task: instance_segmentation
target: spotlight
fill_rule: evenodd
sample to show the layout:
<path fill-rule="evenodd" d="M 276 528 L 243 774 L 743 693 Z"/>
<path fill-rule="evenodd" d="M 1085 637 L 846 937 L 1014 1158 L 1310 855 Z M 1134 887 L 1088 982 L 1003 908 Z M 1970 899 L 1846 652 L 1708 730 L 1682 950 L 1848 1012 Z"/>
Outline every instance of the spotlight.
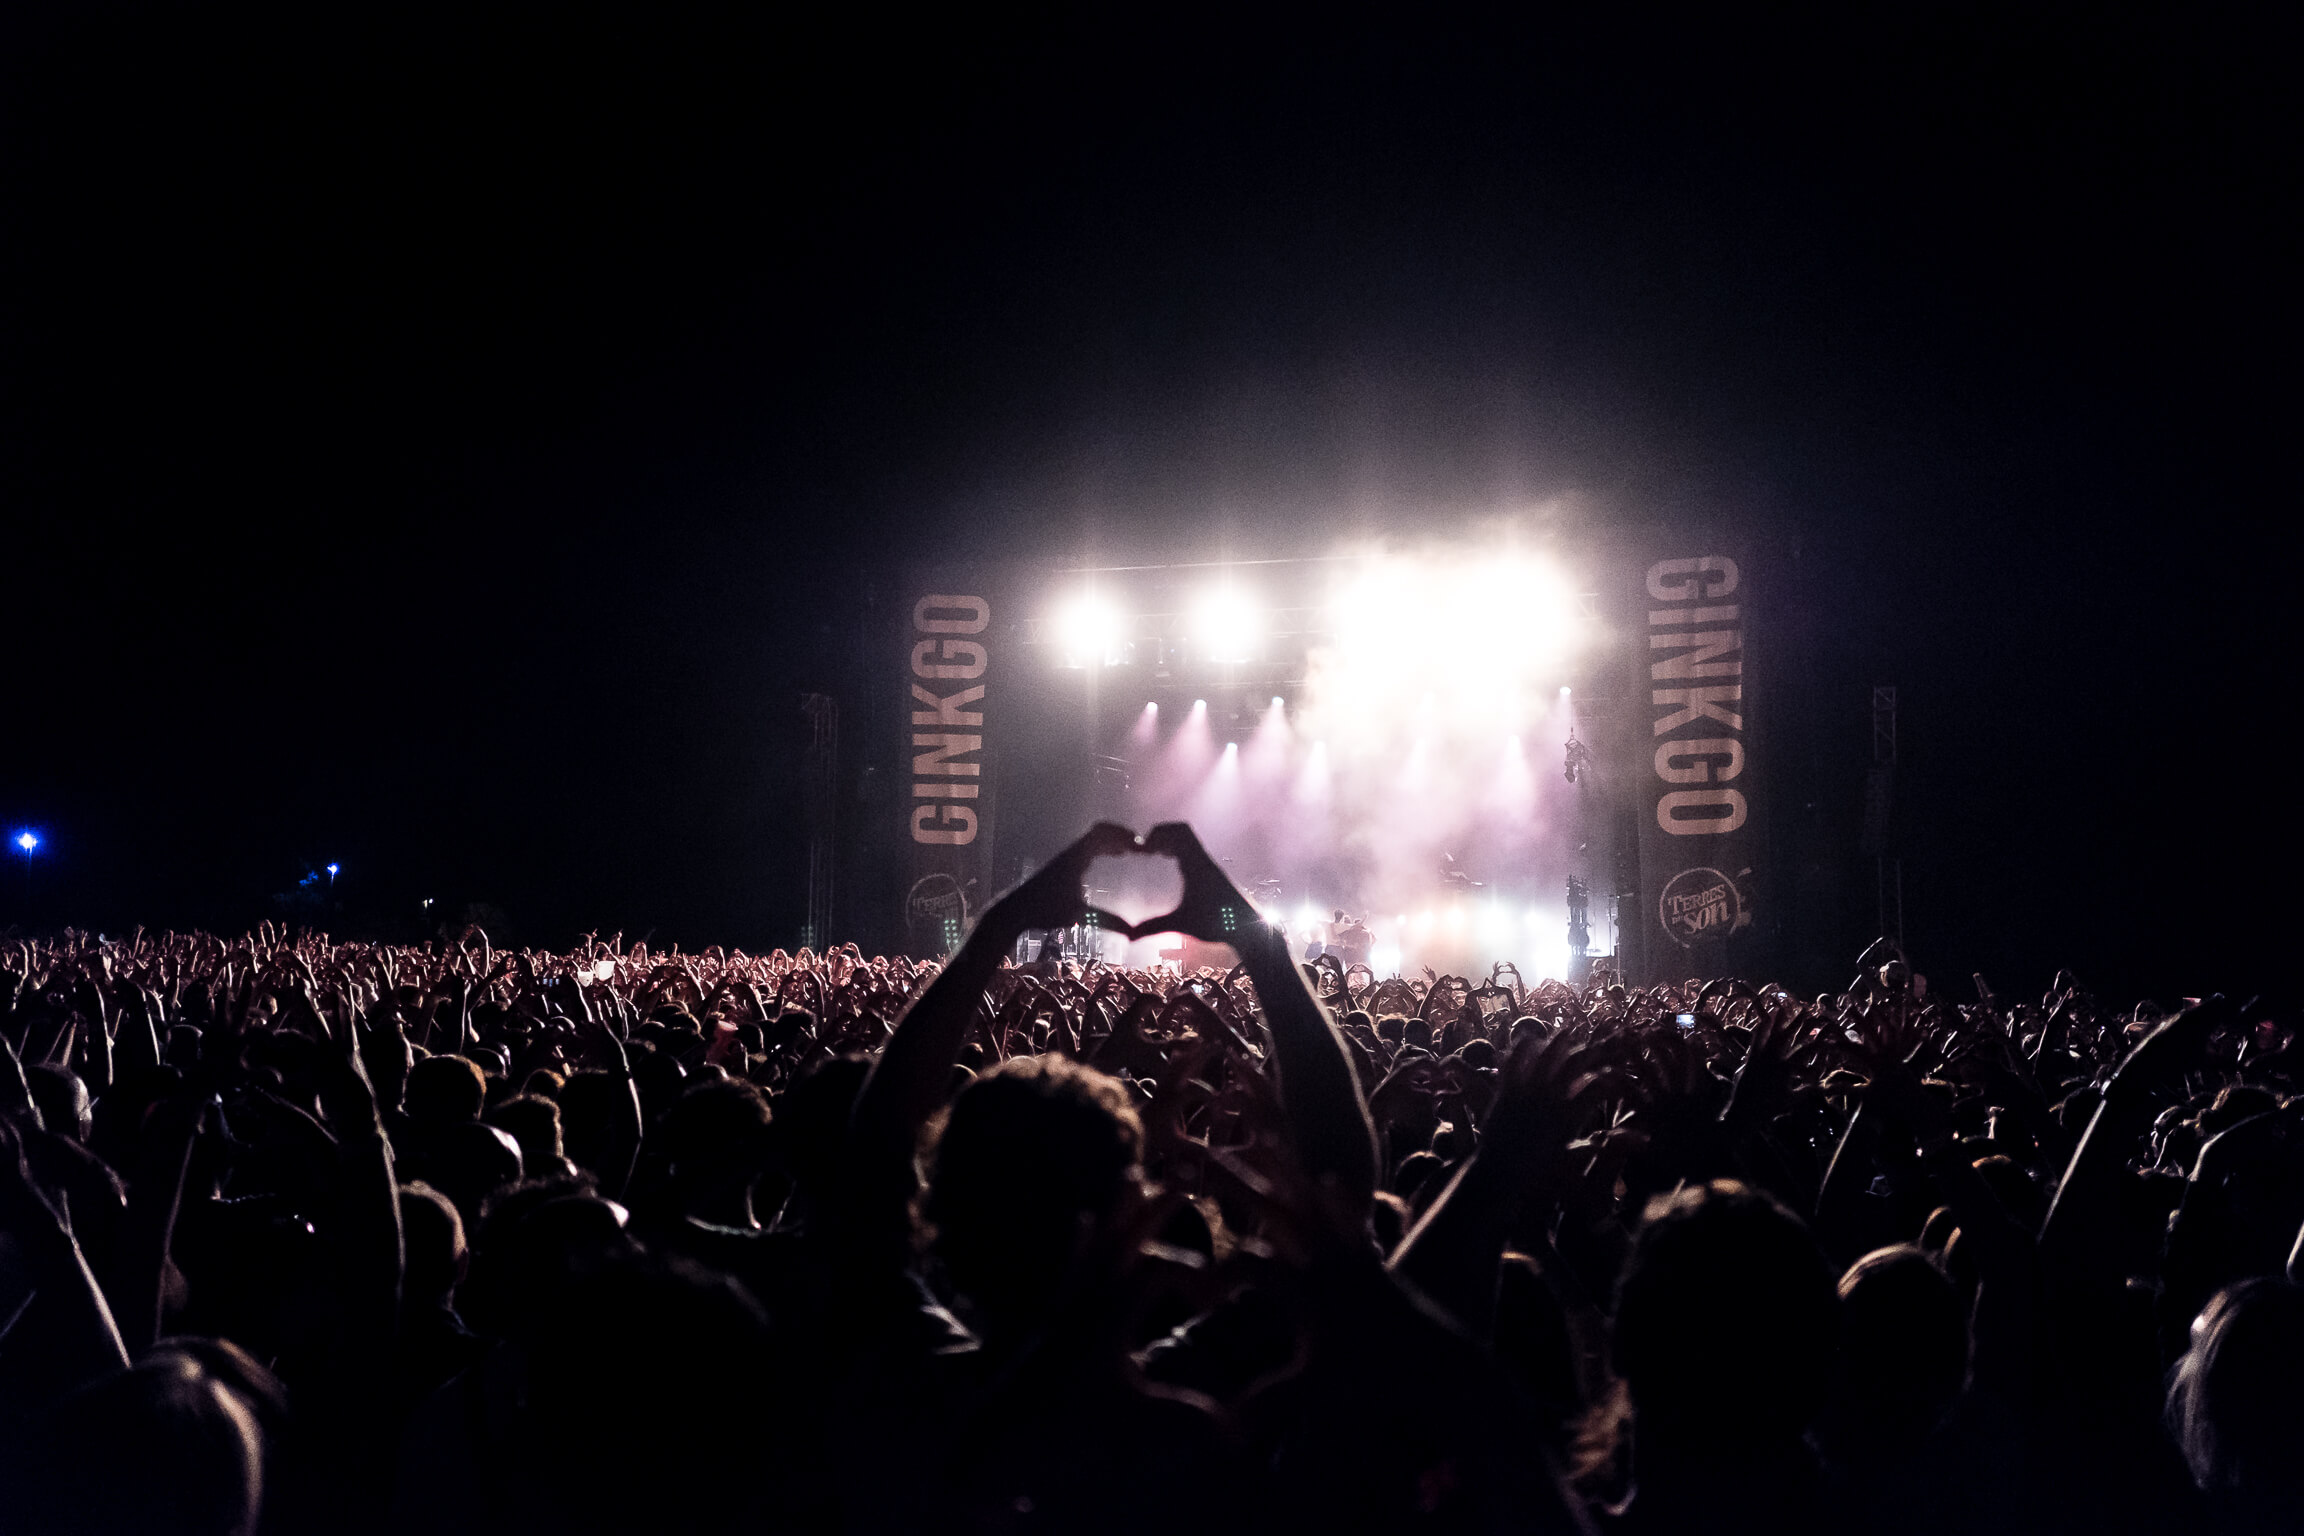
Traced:
<path fill-rule="evenodd" d="M 1193 713 L 1198 714 L 1204 714 L 1208 708 L 1205 699 L 1196 699 L 1193 704 L 1192 709 Z"/>
<path fill-rule="evenodd" d="M 325 866 L 326 872 L 332 881 L 339 874 L 340 866 L 336 863 L 331 862 Z"/>
<path fill-rule="evenodd" d="M 1284 707 L 1284 701 L 1282 697 L 1275 695 L 1271 701 L 1271 707 L 1275 709 L 1280 709 Z"/>
<path fill-rule="evenodd" d="M 1148 701 L 1145 706 L 1144 713 L 1148 715 L 1157 715 L 1158 711 L 1158 705 L 1156 701 Z"/>
<path fill-rule="evenodd" d="M 13 842 L 26 855 L 32 854 L 40 845 L 40 838 L 33 832 L 27 829 L 21 831 L 14 837 Z"/>
<path fill-rule="evenodd" d="M 1090 594 L 1083 594 L 1067 605 L 1058 616 L 1057 635 L 1064 654 L 1064 665 L 1071 668 L 1114 664 L 1122 659 L 1125 625 L 1122 615 L 1112 605 Z"/>
<path fill-rule="evenodd" d="M 1203 595 L 1194 612 L 1191 634 L 1201 659 L 1221 663 L 1250 661 L 1260 640 L 1261 614 L 1252 600 L 1234 588 L 1217 588 Z"/>

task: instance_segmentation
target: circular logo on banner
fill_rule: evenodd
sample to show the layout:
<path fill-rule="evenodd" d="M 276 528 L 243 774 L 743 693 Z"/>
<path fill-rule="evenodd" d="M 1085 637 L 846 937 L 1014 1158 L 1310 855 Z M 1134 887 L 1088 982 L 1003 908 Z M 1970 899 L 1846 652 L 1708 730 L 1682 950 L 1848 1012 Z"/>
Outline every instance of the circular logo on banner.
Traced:
<path fill-rule="evenodd" d="M 1701 867 L 1682 871 L 1667 882 L 1659 896 L 1659 918 L 1666 932 L 1683 947 L 1691 947 L 1702 941 L 1722 938 L 1745 924 L 1740 892 L 1732 879 L 1716 869 Z"/>
<path fill-rule="evenodd" d="M 967 925 L 967 903 L 965 893 L 955 878 L 948 874 L 934 873 L 923 877 L 912 886 L 907 896 L 905 915 L 907 926 L 914 934 L 924 934 L 934 941 L 957 943 L 956 933 Z"/>

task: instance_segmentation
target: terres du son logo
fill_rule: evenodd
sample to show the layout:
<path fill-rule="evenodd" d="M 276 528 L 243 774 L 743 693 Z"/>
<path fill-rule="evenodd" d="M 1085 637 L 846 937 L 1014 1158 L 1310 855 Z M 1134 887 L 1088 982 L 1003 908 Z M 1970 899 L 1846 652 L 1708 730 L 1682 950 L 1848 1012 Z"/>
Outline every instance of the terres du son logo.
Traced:
<path fill-rule="evenodd" d="M 1687 948 L 1703 940 L 1723 938 L 1751 921 L 1735 881 L 1717 869 L 1701 867 L 1681 871 L 1666 883 L 1659 897 L 1658 918 L 1669 936 Z"/>
<path fill-rule="evenodd" d="M 957 944 L 959 933 L 967 927 L 968 905 L 965 892 L 953 875 L 932 873 L 916 881 L 906 896 L 905 913 L 907 927 L 914 937 L 932 943 L 942 942 L 948 947 Z"/>
<path fill-rule="evenodd" d="M 978 681 L 951 691 L 951 685 L 983 678 L 988 666 L 988 651 L 981 641 L 956 637 L 982 634 L 989 626 L 990 606 L 983 597 L 931 594 L 921 598 L 913 611 L 917 641 L 912 647 L 910 669 L 915 681 L 910 684 L 914 749 L 912 795 L 911 840 L 919 844 L 967 845 L 979 835 L 977 808 L 965 802 L 980 800 L 982 771 L 981 751 L 986 685 Z M 974 727 L 966 734 L 943 727 Z"/>

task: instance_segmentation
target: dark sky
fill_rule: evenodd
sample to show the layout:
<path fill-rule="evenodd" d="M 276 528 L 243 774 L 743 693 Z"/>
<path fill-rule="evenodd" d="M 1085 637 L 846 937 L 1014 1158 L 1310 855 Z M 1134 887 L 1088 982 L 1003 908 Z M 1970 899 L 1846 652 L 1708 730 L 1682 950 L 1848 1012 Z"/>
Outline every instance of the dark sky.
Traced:
<path fill-rule="evenodd" d="M 1977 4 L 1727 17 L 1609 9 L 1482 32 L 1153 9 L 1095 20 L 860 13 L 834 30 L 786 11 L 398 3 L 388 6 L 24 5 L 0 24 L 0 510 L 10 696 L 0 731 L 0 816 L 50 832 L 30 897 L 42 921 L 242 923 L 313 862 L 340 859 L 351 916 L 402 912 L 418 892 L 490 901 L 541 942 L 597 925 L 699 942 L 788 942 L 804 902 L 794 749 L 798 689 L 839 685 L 871 573 L 901 554 L 1276 554 L 1354 533 L 1426 534 L 1571 491 L 1625 519 L 1706 508 L 1796 542 L 1816 729 L 1862 753 L 1870 683 L 1903 689 L 1911 931 L 1922 968 L 2039 982 L 2061 962 L 2117 991 L 2264 985 L 2290 949 L 2295 822 L 2282 772 L 2296 603 L 2294 124 L 2270 23 L 2212 9 Z M 1789 793 L 1857 798 L 1838 766 Z M 0 920 L 24 915 L 21 871 L 10 870 Z"/>

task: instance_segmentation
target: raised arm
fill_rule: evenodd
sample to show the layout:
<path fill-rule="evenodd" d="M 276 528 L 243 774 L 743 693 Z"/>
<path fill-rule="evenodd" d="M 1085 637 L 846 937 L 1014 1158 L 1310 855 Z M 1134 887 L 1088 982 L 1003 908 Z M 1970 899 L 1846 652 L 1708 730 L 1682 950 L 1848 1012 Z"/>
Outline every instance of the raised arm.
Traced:
<path fill-rule="evenodd" d="M 130 1363 L 127 1350 L 108 1304 L 69 1227 L 32 1178 L 15 1125 L 0 1114 L 0 1226 L 21 1246 L 34 1272 L 39 1295 L 54 1302 L 46 1324 L 59 1331 L 61 1363 L 69 1379 L 55 1384 L 66 1390 Z"/>
<path fill-rule="evenodd" d="M 851 1196 L 865 1205 L 849 1213 L 874 1225 L 900 1219 L 911 1185 L 911 1160 L 921 1128 L 943 1100 L 978 1003 L 1017 938 L 1028 930 L 1066 927 L 1078 922 L 1087 910 L 1082 890 L 1086 868 L 1095 858 L 1128 852 L 1137 844 L 1126 828 L 1098 823 L 1046 866 L 986 909 L 960 949 L 898 1023 L 860 1093 L 849 1128 L 850 1174 L 859 1181 Z M 1126 932 L 1126 924 L 1100 913 L 1109 927 Z"/>
<path fill-rule="evenodd" d="M 323 1066 L 319 1083 L 321 1106 L 339 1145 L 336 1190 L 336 1247 L 344 1288 L 344 1319 L 354 1351 L 388 1351 L 396 1332 L 403 1268 L 402 1232 L 393 1155 L 359 1043 L 360 1024 L 355 1011 L 347 1009 L 340 1023 L 337 1047 Z"/>
<path fill-rule="evenodd" d="M 1267 925 L 1184 822 L 1153 827 L 1142 843 L 1145 850 L 1174 858 L 1184 877 L 1184 898 L 1174 913 L 1137 927 L 1137 931 L 1180 931 L 1206 942 L 1228 944 L 1238 953 L 1254 985 L 1271 1041 L 1281 1100 L 1303 1169 L 1314 1181 L 1331 1187 L 1342 1220 L 1364 1223 L 1375 1189 L 1377 1159 L 1372 1121 L 1344 1039 L 1288 955 L 1284 938 Z"/>
<path fill-rule="evenodd" d="M 602 1182 L 601 1193 L 618 1200 L 625 1198 L 644 1138 L 645 1123 L 625 1041 L 597 1010 L 581 985 L 575 989 L 583 1019 L 583 1038 L 602 1062 L 603 1067 L 621 1083 L 614 1139 L 608 1146 L 604 1157 L 612 1166 L 595 1170 Z M 611 994 L 607 1000 L 613 1012 L 625 1015 L 624 1000 Z"/>
<path fill-rule="evenodd" d="M 1530 1022 L 1505 1064 L 1501 1089 L 1478 1148 L 1391 1256 L 1390 1266 L 1480 1338 L 1492 1330 L 1499 1264 L 1509 1237 L 1527 1207 L 1556 1199 L 1567 1171 L 1565 1157 L 1593 1079 L 1582 1071 L 1586 1059 L 1566 1033 L 1544 1036 Z"/>
<path fill-rule="evenodd" d="M 2220 995 L 2168 1019 L 2133 1049 L 2113 1077 L 2059 1185 L 2039 1238 L 2042 1261 L 2051 1283 L 2082 1285 L 2117 1271 L 2107 1260 L 2117 1243 L 2119 1191 L 2127 1154 L 2153 1119 L 2153 1093 L 2198 1060 L 2215 1025 L 2234 1011 Z"/>

